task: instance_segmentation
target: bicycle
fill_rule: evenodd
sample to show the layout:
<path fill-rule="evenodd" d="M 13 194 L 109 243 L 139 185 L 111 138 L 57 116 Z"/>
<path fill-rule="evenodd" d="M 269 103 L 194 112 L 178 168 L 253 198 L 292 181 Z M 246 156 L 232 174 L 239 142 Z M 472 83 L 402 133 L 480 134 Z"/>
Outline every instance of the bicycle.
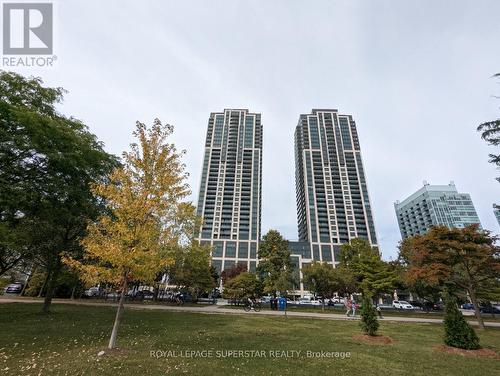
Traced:
<path fill-rule="evenodd" d="M 177 305 L 182 305 L 184 304 L 184 300 L 182 296 L 176 296 L 174 299 L 174 303 Z"/>
<path fill-rule="evenodd" d="M 261 308 L 261 303 L 259 302 L 255 302 L 252 304 L 248 302 L 247 302 L 244 307 L 245 312 L 249 312 L 249 311 L 253 310 L 256 312 L 260 312 Z"/>

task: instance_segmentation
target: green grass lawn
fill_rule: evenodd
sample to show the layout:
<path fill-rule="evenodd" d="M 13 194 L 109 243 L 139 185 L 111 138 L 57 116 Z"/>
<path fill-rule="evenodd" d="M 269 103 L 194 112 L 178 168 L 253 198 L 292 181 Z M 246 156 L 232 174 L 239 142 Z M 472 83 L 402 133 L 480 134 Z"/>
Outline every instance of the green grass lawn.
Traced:
<path fill-rule="evenodd" d="M 243 316 L 127 310 L 118 337 L 119 350 L 97 357 L 98 352 L 106 348 L 115 312 L 112 307 L 54 305 L 50 315 L 38 314 L 40 307 L 35 304 L 0 304 L 0 375 L 77 374 L 100 375 L 160 375 L 171 374 L 210 375 L 232 375 L 237 374 L 260 375 L 479 375 L 500 374 L 500 360 L 488 358 L 472 358 L 438 352 L 433 346 L 441 344 L 442 325 L 381 322 L 381 334 L 392 337 L 396 342 L 389 345 L 366 344 L 352 338 L 360 332 L 358 322 L 263 316 Z M 178 352 L 212 350 L 212 358 L 161 357 L 150 357 L 150 352 L 157 350 Z M 482 346 L 500 351 L 500 329 L 489 329 L 479 333 Z M 263 350 L 267 357 L 239 358 L 219 358 L 227 350 Z M 307 358 L 307 351 L 350 352 L 350 358 Z M 270 357 L 270 350 L 301 351 L 301 355 L 290 358 Z"/>

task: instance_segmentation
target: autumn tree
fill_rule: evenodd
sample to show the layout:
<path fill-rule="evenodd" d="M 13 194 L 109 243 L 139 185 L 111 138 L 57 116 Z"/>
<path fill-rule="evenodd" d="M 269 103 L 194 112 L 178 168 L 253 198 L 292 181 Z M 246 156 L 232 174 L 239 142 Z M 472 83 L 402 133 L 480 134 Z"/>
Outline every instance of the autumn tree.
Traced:
<path fill-rule="evenodd" d="M 173 126 L 163 125 L 157 118 L 150 128 L 138 121 L 134 134 L 138 143 L 131 144 L 131 151 L 123 153 L 123 166 L 115 169 L 109 176 L 109 181 L 91 186 L 93 193 L 107 204 L 109 214 L 100 216 L 97 221 L 89 224 L 87 236 L 81 241 L 85 251 L 82 262 L 69 257 L 64 261 L 79 272 L 84 280 L 89 283 L 105 281 L 119 285 L 120 298 L 108 348 L 114 348 L 124 308 L 124 302 L 128 287 L 132 281 L 153 282 L 157 274 L 172 262 L 168 250 L 178 246 L 179 236 L 178 220 L 183 208 L 181 202 L 189 193 L 184 166 L 181 161 L 181 153 L 166 139 L 173 133 Z"/>
<path fill-rule="evenodd" d="M 283 295 L 289 290 L 293 288 L 294 282 L 293 266 L 291 262 L 290 253 L 287 242 L 277 230 L 270 230 L 263 238 L 259 246 L 259 260 L 258 271 L 261 275 L 263 279 L 264 292 L 276 296 L 277 292 Z"/>
<path fill-rule="evenodd" d="M 479 304 L 480 299 L 491 300 L 496 300 L 500 298 L 499 292 L 500 270 L 500 248 L 495 245 L 497 237 L 491 236 L 489 231 L 481 230 L 478 225 L 471 225 L 464 228 L 448 228 L 444 226 L 433 226 L 426 235 L 418 235 L 404 241 L 401 248 L 405 253 L 404 257 L 408 260 L 409 266 L 407 279 L 411 282 L 420 280 L 431 286 L 438 288 L 448 287 L 451 293 L 459 294 L 467 293 L 473 303 L 476 315 L 480 328 L 484 328 L 484 324 L 480 313 Z"/>
<path fill-rule="evenodd" d="M 397 278 L 395 274 L 387 263 L 382 260 L 378 249 L 372 247 L 365 239 L 357 238 L 343 245 L 341 249 L 340 266 L 351 271 L 355 277 L 360 290 L 364 293 L 368 293 L 374 296 L 392 291 Z"/>
<path fill-rule="evenodd" d="M 322 298 L 322 308 L 324 311 L 325 305 L 325 298 L 329 298 L 332 297 L 337 288 L 334 272 L 334 269 L 332 265 L 325 263 L 317 262 L 313 262 L 302 269 L 304 287 L 315 294 L 319 294 Z"/>
<path fill-rule="evenodd" d="M 224 284 L 228 281 L 236 277 L 240 274 L 246 272 L 247 272 L 247 265 L 244 263 L 236 263 L 229 268 L 222 271 L 220 277 L 222 280 L 223 284 Z"/>
<path fill-rule="evenodd" d="M 398 277 L 398 281 L 404 285 L 409 291 L 431 304 L 437 302 L 441 297 L 443 286 L 436 283 L 437 282 L 421 279 L 413 278 L 411 274 L 407 272 L 410 268 L 410 257 L 412 253 L 414 237 L 407 238 L 399 244 L 399 252 L 396 266 Z M 423 306 L 427 309 L 431 305 L 427 304 Z M 396 264 L 392 264 L 394 268 Z"/>

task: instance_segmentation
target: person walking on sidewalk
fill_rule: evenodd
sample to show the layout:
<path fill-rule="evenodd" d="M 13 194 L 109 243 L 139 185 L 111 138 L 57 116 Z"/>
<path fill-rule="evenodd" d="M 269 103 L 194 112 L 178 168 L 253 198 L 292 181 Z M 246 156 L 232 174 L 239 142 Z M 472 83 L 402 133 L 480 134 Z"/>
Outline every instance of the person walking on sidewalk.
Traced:
<path fill-rule="evenodd" d="M 345 307 L 347 308 L 346 315 L 347 316 L 349 316 L 352 309 L 352 303 L 351 299 L 347 299 L 345 302 Z"/>

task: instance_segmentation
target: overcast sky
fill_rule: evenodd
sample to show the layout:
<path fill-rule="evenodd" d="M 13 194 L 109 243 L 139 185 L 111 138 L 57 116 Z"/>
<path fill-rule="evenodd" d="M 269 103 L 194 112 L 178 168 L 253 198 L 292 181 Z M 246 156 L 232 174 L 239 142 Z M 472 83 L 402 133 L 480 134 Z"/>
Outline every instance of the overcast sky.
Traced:
<path fill-rule="evenodd" d="M 155 117 L 176 126 L 174 141 L 188 151 L 186 158 L 194 200 L 198 195 L 204 140 L 209 113 L 234 107 L 262 113 L 264 129 L 263 194 L 263 233 L 273 227 L 290 239 L 297 239 L 294 175 L 293 134 L 299 115 L 315 108 L 335 108 L 344 114 L 352 114 L 356 120 L 378 235 L 384 258 L 395 258 L 400 235 L 393 207 L 394 200 L 403 199 L 421 187 L 423 179 L 432 184 L 446 184 L 453 179 L 459 191 L 470 193 L 484 227 L 498 233 L 500 229 L 492 212 L 492 202 L 500 202 L 500 184 L 493 179 L 500 174 L 487 160 L 490 151 L 475 130 L 479 123 L 499 118 L 500 101 L 491 96 L 500 94 L 499 80 L 489 78 L 500 70 L 500 1 L 435 1 L 234 1 L 98 1 L 56 0 L 55 69 L 17 69 L 20 73 L 40 76 L 48 85 L 65 87 L 68 91 L 61 112 L 81 119 L 104 142 L 108 151 L 118 154 L 128 147 L 136 119 L 150 124 Z"/>

